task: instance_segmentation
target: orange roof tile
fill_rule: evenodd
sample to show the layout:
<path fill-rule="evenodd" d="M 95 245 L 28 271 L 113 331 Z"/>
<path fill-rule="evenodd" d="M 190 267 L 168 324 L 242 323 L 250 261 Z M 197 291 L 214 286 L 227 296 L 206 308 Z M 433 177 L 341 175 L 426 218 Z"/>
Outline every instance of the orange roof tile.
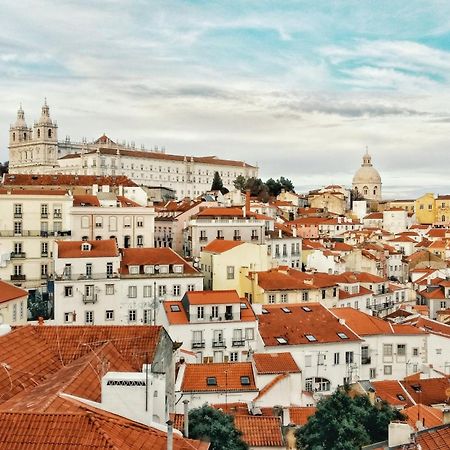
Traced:
<path fill-rule="evenodd" d="M 5 174 L 4 186 L 72 186 L 78 186 L 91 187 L 95 184 L 101 186 L 105 185 L 112 186 L 137 187 L 138 185 L 127 177 L 122 175 L 116 176 L 75 175 L 68 175 L 56 174 L 52 175 L 34 174 Z"/>
<path fill-rule="evenodd" d="M 216 291 L 188 291 L 185 295 L 190 305 L 222 304 L 226 304 L 241 303 L 241 299 L 235 290 L 218 290 Z"/>
<path fill-rule="evenodd" d="M 243 434 L 242 438 L 249 446 L 256 447 L 279 447 L 284 446 L 283 436 L 281 430 L 281 423 L 279 417 L 254 416 L 242 415 L 235 415 L 235 425 Z"/>
<path fill-rule="evenodd" d="M 294 373 L 298 373 L 301 371 L 293 358 L 291 353 L 287 352 L 281 352 L 279 353 L 255 353 L 253 356 L 253 360 L 255 364 L 257 372 L 261 374 Z"/>
<path fill-rule="evenodd" d="M 0 280 L 0 303 L 8 302 L 9 301 L 23 297 L 28 297 L 28 291 L 24 290 L 4 281 Z"/>
<path fill-rule="evenodd" d="M 164 310 L 169 324 L 172 325 L 189 324 L 189 318 L 187 313 L 184 308 L 182 301 L 164 301 L 163 304 Z"/>
<path fill-rule="evenodd" d="M 203 251 L 214 253 L 222 253 L 232 249 L 243 244 L 244 243 L 243 241 L 225 240 L 216 239 L 210 243 L 206 246 L 204 247 Z"/>
<path fill-rule="evenodd" d="M 57 195 L 61 196 L 68 195 L 68 191 L 64 189 L 43 189 L 45 188 L 37 189 L 28 189 L 24 188 L 18 189 L 14 189 L 0 188 L 0 195 L 25 195 L 34 196 L 32 195 L 40 196 L 44 195 L 46 196 L 53 195 Z"/>
<path fill-rule="evenodd" d="M 73 198 L 73 206 L 77 207 L 82 206 L 93 206 L 98 207 L 101 205 L 97 196 L 93 195 L 83 194 L 85 195 L 74 195 Z"/>
<path fill-rule="evenodd" d="M 450 388 L 450 379 L 446 377 L 442 377 L 440 378 L 435 378 L 415 380 L 404 380 L 400 382 L 416 403 L 422 403 L 426 405 L 430 405 L 442 403 L 446 404 L 450 404 L 450 398 L 447 393 Z"/>
<path fill-rule="evenodd" d="M 243 209 L 236 207 L 210 207 L 202 210 L 197 214 L 197 217 L 239 217 L 243 217 Z"/>
<path fill-rule="evenodd" d="M 241 362 L 235 362 L 233 363 L 221 363 L 199 364 L 186 364 L 185 371 L 181 387 L 182 392 L 204 392 L 227 391 L 257 391 L 256 387 L 251 363 Z"/>
<path fill-rule="evenodd" d="M 442 410 L 425 405 L 421 404 L 402 409 L 402 413 L 407 417 L 407 421 L 412 428 L 417 429 L 416 424 L 418 420 L 422 423 L 422 426 L 426 428 L 430 428 L 444 424 L 443 423 L 443 414 Z"/>
<path fill-rule="evenodd" d="M 402 446 L 402 450 L 415 450 L 420 448 L 420 450 L 448 450 L 450 447 L 448 444 L 450 441 L 450 423 L 442 426 L 418 432 L 415 436 L 415 444 L 406 445 Z"/>
<path fill-rule="evenodd" d="M 119 253 L 116 242 L 113 238 L 108 240 L 80 241 L 56 241 L 57 245 L 57 254 L 58 258 L 86 258 L 109 257 L 118 257 Z M 90 244 L 90 250 L 82 250 L 83 244 Z"/>
<path fill-rule="evenodd" d="M 338 318 L 322 305 L 318 303 L 303 303 L 301 304 L 271 305 L 264 305 L 263 313 L 258 316 L 259 322 L 259 330 L 265 346 L 316 344 L 334 342 L 341 342 L 358 341 L 361 339 L 356 335 L 347 327 L 339 322 Z M 343 333 L 343 338 L 339 337 L 338 333 Z"/>
<path fill-rule="evenodd" d="M 269 382 L 263 387 L 260 390 L 256 396 L 253 400 L 254 401 L 258 400 L 268 392 L 277 384 L 288 377 L 287 373 L 280 373 Z"/>
<path fill-rule="evenodd" d="M 375 395 L 381 399 L 394 406 L 411 406 L 414 404 L 412 400 L 406 391 L 398 380 L 386 380 L 382 381 L 376 381 L 370 382 L 375 391 Z"/>
<path fill-rule="evenodd" d="M 183 265 L 183 273 L 188 274 L 199 274 L 199 272 L 173 250 L 167 247 L 162 248 L 127 248 L 121 249 L 122 258 L 120 272 L 124 275 L 129 274 L 128 266 L 133 265 L 143 266 L 148 265 Z"/>
<path fill-rule="evenodd" d="M 416 316 L 409 319 L 406 319 L 405 323 L 408 323 L 414 326 L 424 330 L 430 333 L 437 334 L 445 336 L 450 337 L 450 326 L 440 322 L 421 316 Z"/>
<path fill-rule="evenodd" d="M 316 407 L 289 407 L 290 422 L 296 425 L 301 426 L 305 425 L 310 417 L 316 413 L 317 409 Z"/>

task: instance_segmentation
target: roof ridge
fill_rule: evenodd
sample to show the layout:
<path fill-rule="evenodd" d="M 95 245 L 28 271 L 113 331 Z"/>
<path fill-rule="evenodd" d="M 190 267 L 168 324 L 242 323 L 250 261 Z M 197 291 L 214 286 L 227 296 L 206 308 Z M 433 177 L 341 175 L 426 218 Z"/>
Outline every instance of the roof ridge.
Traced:
<path fill-rule="evenodd" d="M 88 421 L 90 421 L 101 435 L 102 435 L 111 450 L 120 450 L 114 443 L 110 437 L 107 433 L 101 426 L 98 422 L 100 421 L 96 418 L 94 413 L 90 411 L 86 411 L 85 415 L 87 416 Z"/>

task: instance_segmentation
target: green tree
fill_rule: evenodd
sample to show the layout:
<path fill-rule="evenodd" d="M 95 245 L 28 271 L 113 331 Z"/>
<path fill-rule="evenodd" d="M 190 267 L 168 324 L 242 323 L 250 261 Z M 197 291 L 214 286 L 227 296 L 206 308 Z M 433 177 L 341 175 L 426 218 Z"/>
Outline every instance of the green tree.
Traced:
<path fill-rule="evenodd" d="M 352 398 L 344 391 L 338 390 L 331 396 L 319 401 L 315 415 L 310 417 L 306 425 L 297 431 L 297 445 L 300 449 L 315 450 L 356 450 L 365 445 L 387 439 L 389 423 L 393 420 L 398 420 L 403 418 L 400 412 L 383 402 L 372 405 L 367 396 L 359 396 Z"/>
<path fill-rule="evenodd" d="M 212 191 L 221 191 L 223 188 L 223 182 L 220 176 L 219 172 L 215 171 L 214 175 L 211 188 Z"/>
<path fill-rule="evenodd" d="M 198 439 L 210 442 L 209 450 L 248 450 L 247 444 L 241 439 L 242 433 L 235 428 L 234 417 L 223 412 L 204 404 L 202 407 L 189 411 L 189 437 L 193 439 Z"/>
<path fill-rule="evenodd" d="M 244 191 L 246 188 L 247 179 L 242 175 L 240 175 L 234 180 L 233 184 L 235 188 L 241 191 Z"/>
<path fill-rule="evenodd" d="M 285 190 L 287 192 L 294 192 L 295 190 L 292 181 L 282 176 L 277 181 L 281 186 L 281 188 Z"/>
<path fill-rule="evenodd" d="M 268 189 L 269 195 L 277 197 L 281 192 L 282 187 L 279 181 L 274 180 L 273 178 L 269 178 L 265 183 Z"/>

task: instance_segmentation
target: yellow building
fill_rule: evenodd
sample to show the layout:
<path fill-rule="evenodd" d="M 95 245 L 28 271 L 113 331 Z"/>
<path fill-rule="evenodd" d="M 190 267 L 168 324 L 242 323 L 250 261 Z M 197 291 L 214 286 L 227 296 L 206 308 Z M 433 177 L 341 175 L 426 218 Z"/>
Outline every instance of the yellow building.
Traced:
<path fill-rule="evenodd" d="M 435 222 L 437 223 L 450 225 L 450 195 L 438 195 L 435 201 L 435 209 L 436 213 Z"/>
<path fill-rule="evenodd" d="M 200 254 L 200 261 L 201 269 L 205 276 L 204 281 L 205 290 L 236 290 L 240 296 L 244 296 L 244 291 L 241 285 L 241 280 L 240 273 L 243 268 L 253 271 L 266 271 L 271 268 L 272 260 L 268 253 L 268 247 L 264 244 L 256 244 L 240 241 L 223 240 L 217 239 L 206 246 Z"/>
<path fill-rule="evenodd" d="M 408 212 L 409 213 L 414 213 L 415 211 L 415 206 L 416 200 L 410 199 L 406 200 L 396 200 L 386 201 L 381 209 L 385 210 L 393 208 L 400 208 Z"/>
<path fill-rule="evenodd" d="M 309 196 L 309 203 L 312 208 L 326 209 L 328 212 L 340 215 L 344 215 L 346 211 L 346 200 L 343 194 L 339 192 L 323 192 L 315 194 Z"/>
<path fill-rule="evenodd" d="M 415 200 L 415 207 L 416 219 L 419 224 L 431 224 L 436 222 L 436 212 L 434 194 L 432 193 L 427 193 Z"/>

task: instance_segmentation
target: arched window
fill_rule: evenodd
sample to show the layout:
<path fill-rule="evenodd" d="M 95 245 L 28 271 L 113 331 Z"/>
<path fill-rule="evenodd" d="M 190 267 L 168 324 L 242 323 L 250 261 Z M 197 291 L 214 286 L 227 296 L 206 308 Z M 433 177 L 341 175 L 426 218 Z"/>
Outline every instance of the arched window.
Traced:
<path fill-rule="evenodd" d="M 40 138 L 41 134 L 41 132 L 39 128 L 37 131 L 37 137 Z"/>
<path fill-rule="evenodd" d="M 363 194 L 366 195 L 368 194 L 368 188 L 369 187 L 365 186 L 363 188 Z"/>
<path fill-rule="evenodd" d="M 442 222 L 445 222 L 445 218 L 446 219 L 444 214 L 442 217 Z"/>
<path fill-rule="evenodd" d="M 52 136 L 52 130 L 50 129 L 48 129 L 48 138 L 51 138 Z"/>
<path fill-rule="evenodd" d="M 13 141 L 15 141 L 15 137 L 16 137 L 15 133 L 13 133 Z"/>
<path fill-rule="evenodd" d="M 314 392 L 329 391 L 331 386 L 330 385 L 330 381 L 324 378 L 316 377 L 312 377 L 314 378 L 307 378 L 305 381 L 305 390 L 310 392 Z"/>
<path fill-rule="evenodd" d="M 25 132 L 24 134 L 24 140 L 28 139 L 27 138 L 27 134 Z"/>

